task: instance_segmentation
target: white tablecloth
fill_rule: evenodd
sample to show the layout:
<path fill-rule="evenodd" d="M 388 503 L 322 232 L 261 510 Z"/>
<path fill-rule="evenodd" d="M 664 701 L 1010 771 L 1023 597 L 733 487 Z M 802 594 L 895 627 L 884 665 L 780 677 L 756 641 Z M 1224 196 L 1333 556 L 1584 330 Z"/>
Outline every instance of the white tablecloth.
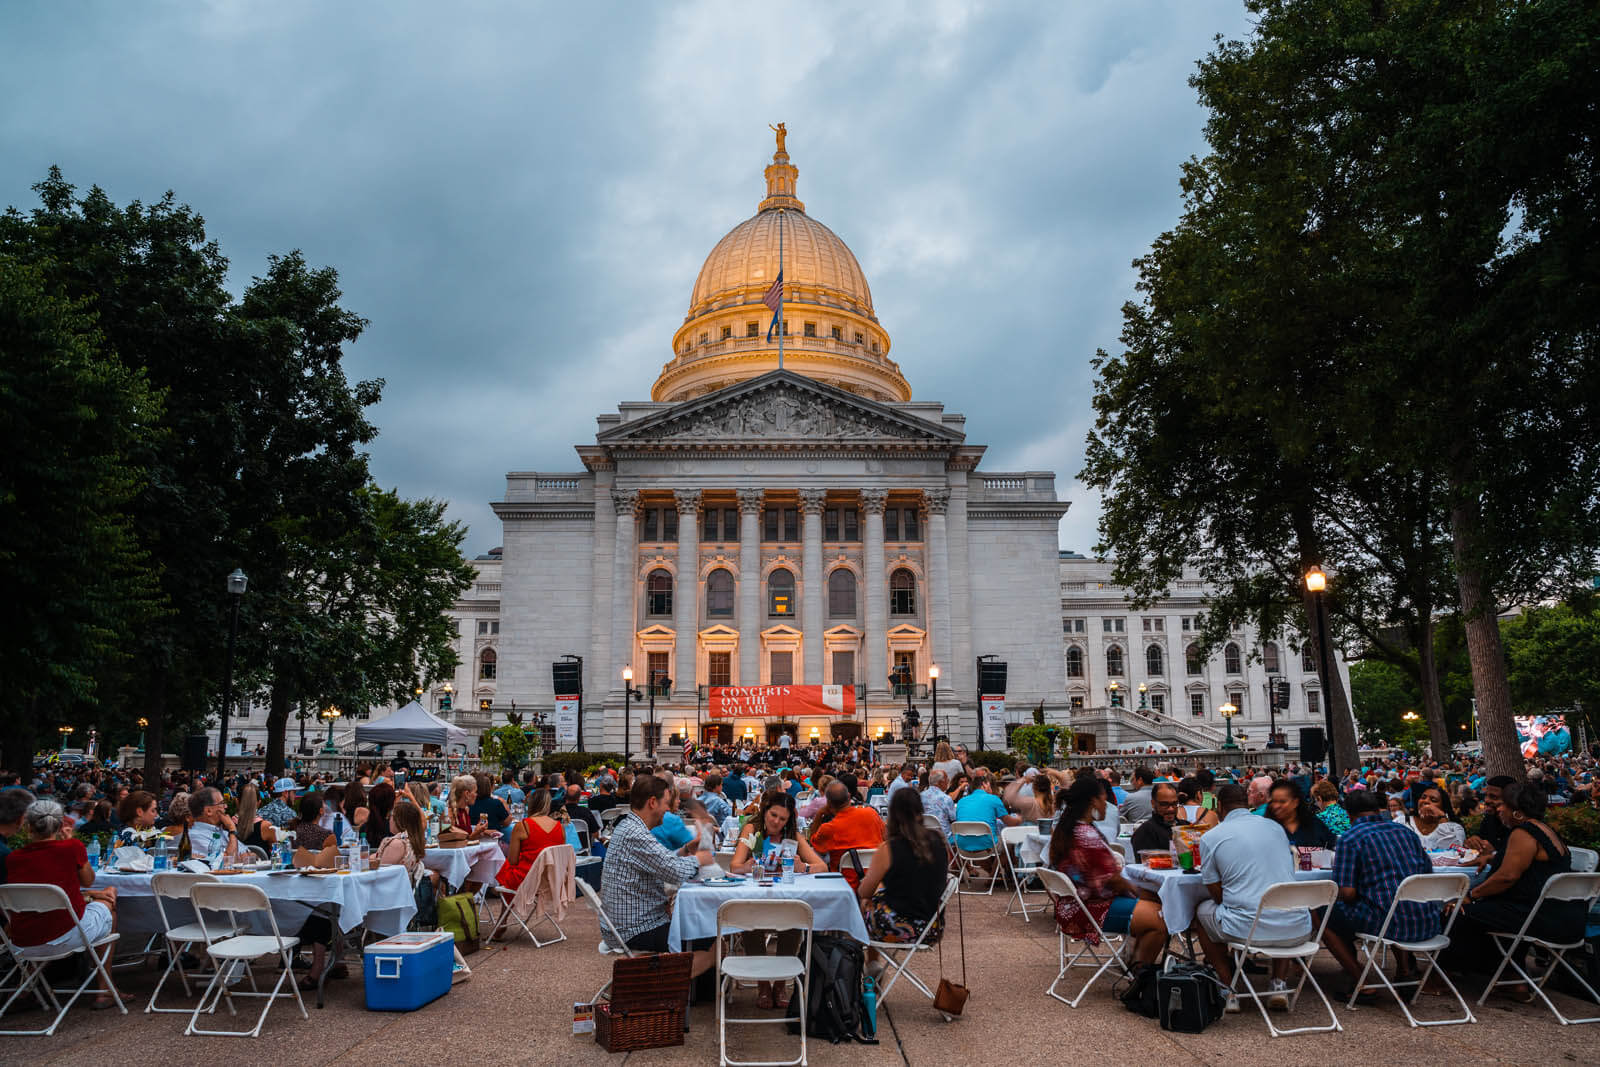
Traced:
<path fill-rule="evenodd" d="M 1187 929 L 1193 920 L 1198 904 L 1209 896 L 1200 874 L 1187 874 L 1180 869 L 1153 870 L 1142 864 L 1128 864 L 1123 869 L 1123 876 L 1134 885 L 1155 892 L 1159 899 L 1165 924 L 1169 930 L 1175 932 Z M 1296 869 L 1293 875 L 1297 881 L 1330 880 L 1333 872 L 1327 870 L 1315 870 L 1305 871 Z"/>
<path fill-rule="evenodd" d="M 677 894 L 668 937 L 670 950 L 679 952 L 684 942 L 716 936 L 716 916 L 718 907 L 725 901 L 744 899 L 796 899 L 806 901 L 813 909 L 814 931 L 841 930 L 858 941 L 867 942 L 868 936 L 855 892 L 843 878 L 796 875 L 793 884 L 776 883 L 765 888 L 750 879 L 728 886 L 708 886 L 693 882 L 685 883 Z"/>
<path fill-rule="evenodd" d="M 403 866 L 394 866 L 356 874 L 316 876 L 311 875 L 258 873 L 222 876 L 225 882 L 257 885 L 264 890 L 286 936 L 298 929 L 308 909 L 318 905 L 337 905 L 340 928 L 346 933 L 365 922 L 369 930 L 384 934 L 402 933 L 416 911 L 412 885 Z M 118 930 L 128 934 L 149 934 L 163 929 L 151 886 L 152 872 L 130 874 L 101 870 L 94 883 L 96 888 L 116 887 L 118 895 Z M 177 902 L 169 902 L 168 911 L 174 922 L 190 920 L 192 911 L 180 921 Z"/>
<path fill-rule="evenodd" d="M 429 870 L 439 873 L 451 887 L 458 888 L 469 880 L 485 884 L 493 881 L 506 860 L 498 840 L 455 848 L 431 848 L 426 851 L 423 862 Z"/>

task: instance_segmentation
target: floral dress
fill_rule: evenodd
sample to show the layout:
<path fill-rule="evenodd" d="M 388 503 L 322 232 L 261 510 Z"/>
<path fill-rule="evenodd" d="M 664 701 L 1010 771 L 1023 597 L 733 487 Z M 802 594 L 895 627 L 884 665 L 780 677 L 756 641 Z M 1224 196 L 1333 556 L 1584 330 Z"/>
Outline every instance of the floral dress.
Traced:
<path fill-rule="evenodd" d="M 1101 943 L 1095 926 L 1104 922 L 1112 901 L 1120 895 L 1110 884 L 1110 880 L 1118 874 L 1119 868 L 1104 840 L 1091 823 L 1081 822 L 1074 826 L 1073 846 L 1057 869 L 1073 881 L 1083 905 L 1073 898 L 1058 898 L 1055 906 L 1056 920 L 1061 931 L 1074 938 L 1094 944 Z M 1084 906 L 1095 921 L 1092 925 L 1084 914 Z"/>

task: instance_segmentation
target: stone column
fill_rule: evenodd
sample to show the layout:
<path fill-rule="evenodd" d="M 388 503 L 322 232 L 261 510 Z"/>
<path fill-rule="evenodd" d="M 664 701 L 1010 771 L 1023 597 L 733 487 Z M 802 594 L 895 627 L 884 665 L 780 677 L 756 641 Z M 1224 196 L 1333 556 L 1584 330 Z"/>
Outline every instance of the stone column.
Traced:
<path fill-rule="evenodd" d="M 809 685 L 821 685 L 824 679 L 823 664 L 824 647 L 823 636 L 825 613 L 826 582 L 823 573 L 822 551 L 825 490 L 800 490 L 799 496 L 803 515 L 802 540 L 802 563 L 805 594 L 801 602 L 801 626 L 803 634 L 803 654 L 804 672 L 799 683 Z"/>
<path fill-rule="evenodd" d="M 739 648 L 739 672 L 737 684 L 744 686 L 759 684 L 759 647 L 761 624 L 760 528 L 764 496 L 762 489 L 739 489 L 737 493 L 740 512 L 740 534 L 738 608 Z"/>
<path fill-rule="evenodd" d="M 636 489 L 613 489 L 611 495 L 616 517 L 611 606 L 612 636 L 609 686 L 620 686 L 623 668 L 631 664 L 637 623 L 636 600 L 637 585 L 636 516 L 639 495 Z"/>
<path fill-rule="evenodd" d="M 884 543 L 884 514 L 887 498 L 887 489 L 867 489 L 860 492 L 861 507 L 865 517 L 863 564 L 863 582 L 866 606 L 865 625 L 866 682 L 870 697 L 886 698 L 888 692 L 887 675 L 888 671 L 886 638 L 888 611 Z"/>
<path fill-rule="evenodd" d="M 697 672 L 698 570 L 699 519 L 701 490 L 679 490 L 674 493 L 678 517 L 677 581 L 674 592 L 675 652 L 674 693 L 694 695 Z"/>
<path fill-rule="evenodd" d="M 949 488 L 924 490 L 924 508 L 926 519 L 928 564 L 929 610 L 927 617 L 930 631 L 929 650 L 941 667 L 940 692 L 948 691 L 949 682 L 945 676 L 951 675 L 953 653 L 950 573 L 947 530 L 947 514 L 950 496 Z"/>

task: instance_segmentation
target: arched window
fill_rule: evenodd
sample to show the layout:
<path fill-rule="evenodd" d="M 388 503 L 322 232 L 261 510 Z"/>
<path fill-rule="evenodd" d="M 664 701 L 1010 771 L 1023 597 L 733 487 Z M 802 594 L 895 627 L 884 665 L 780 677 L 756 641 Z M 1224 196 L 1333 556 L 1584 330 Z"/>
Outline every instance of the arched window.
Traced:
<path fill-rule="evenodd" d="M 1202 658 L 1198 644 L 1192 643 L 1186 647 L 1185 656 L 1187 673 L 1192 676 L 1198 676 L 1203 674 L 1204 662 Z"/>
<path fill-rule="evenodd" d="M 840 567 L 830 574 L 828 580 L 828 602 L 830 618 L 854 618 L 856 614 L 856 580 L 854 574 L 846 568 Z"/>
<path fill-rule="evenodd" d="M 493 648 L 483 650 L 480 659 L 480 680 L 495 680 L 497 670 L 497 654 Z"/>
<path fill-rule="evenodd" d="M 916 587 L 915 576 L 909 569 L 901 568 L 893 572 L 890 579 L 890 610 L 892 615 L 901 616 L 915 615 L 916 611 Z"/>
<path fill-rule="evenodd" d="M 1225 670 L 1228 674 L 1242 674 L 1242 659 L 1240 647 L 1237 643 L 1229 642 L 1224 650 Z"/>
<path fill-rule="evenodd" d="M 673 576 L 665 569 L 655 569 L 648 575 L 646 586 L 646 610 L 648 616 L 671 616 L 673 612 Z"/>
<path fill-rule="evenodd" d="M 1083 650 L 1076 646 L 1070 646 L 1067 650 L 1066 654 L 1067 676 L 1073 678 L 1079 678 L 1084 676 L 1084 659 Z"/>
<path fill-rule="evenodd" d="M 708 574 L 706 582 L 706 611 L 708 616 L 715 617 L 733 616 L 734 610 L 734 583 L 731 573 L 723 568 L 716 568 Z"/>
<path fill-rule="evenodd" d="M 1124 652 L 1118 645 L 1110 645 L 1106 651 L 1106 662 L 1107 674 L 1112 677 L 1121 677 L 1124 673 Z"/>
<path fill-rule="evenodd" d="M 1280 673 L 1280 663 L 1279 648 L 1275 643 L 1269 642 L 1263 646 L 1263 658 L 1265 670 L 1268 674 L 1275 674 Z"/>
<path fill-rule="evenodd" d="M 1164 661 L 1161 646 L 1152 644 L 1146 649 L 1147 673 L 1152 676 L 1161 676 L 1164 672 Z"/>
<path fill-rule="evenodd" d="M 772 571 L 768 578 L 769 606 L 769 617 L 789 617 L 793 616 L 795 593 L 795 577 L 788 569 L 779 568 Z"/>

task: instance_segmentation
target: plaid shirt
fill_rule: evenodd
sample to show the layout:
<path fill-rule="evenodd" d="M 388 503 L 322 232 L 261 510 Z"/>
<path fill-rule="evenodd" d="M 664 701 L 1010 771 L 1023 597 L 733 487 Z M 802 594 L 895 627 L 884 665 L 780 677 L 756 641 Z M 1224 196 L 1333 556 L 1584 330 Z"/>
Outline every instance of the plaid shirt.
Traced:
<path fill-rule="evenodd" d="M 1399 884 L 1409 875 L 1433 873 L 1433 869 L 1416 833 L 1382 813 L 1374 813 L 1355 820 L 1350 829 L 1343 834 L 1336 849 L 1332 872 L 1338 886 L 1356 888 L 1357 900 L 1340 903 L 1362 932 L 1379 932 Z M 1407 903 L 1397 909 L 1387 936 L 1398 941 L 1415 942 L 1435 936 L 1440 932 L 1440 911 L 1437 906 L 1423 903 Z"/>
<path fill-rule="evenodd" d="M 602 866 L 602 905 L 624 940 L 670 923 L 666 886 L 690 879 L 698 873 L 699 865 L 694 856 L 679 856 L 660 845 L 636 813 L 631 811 L 615 823 Z"/>

